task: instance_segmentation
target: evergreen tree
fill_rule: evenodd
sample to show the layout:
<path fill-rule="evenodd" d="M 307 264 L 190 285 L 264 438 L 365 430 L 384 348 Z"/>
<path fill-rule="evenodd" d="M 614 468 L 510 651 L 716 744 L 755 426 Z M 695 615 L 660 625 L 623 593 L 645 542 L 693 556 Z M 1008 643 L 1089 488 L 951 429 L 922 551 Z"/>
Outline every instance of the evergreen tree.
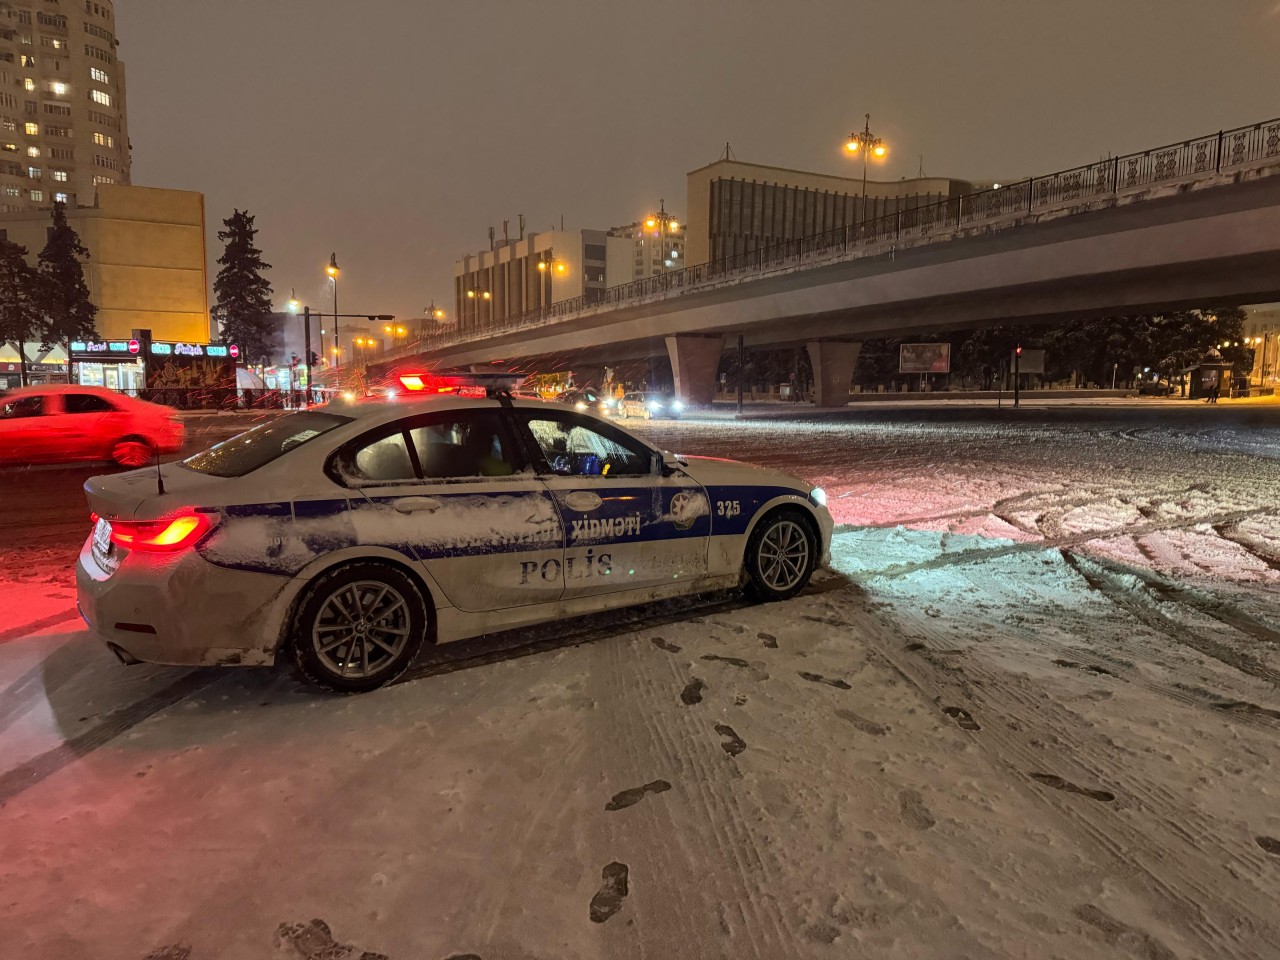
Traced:
<path fill-rule="evenodd" d="M 38 293 L 39 277 L 26 260 L 26 249 L 7 240 L 0 240 L 0 342 L 10 342 L 19 354 L 21 369 L 21 381 L 24 386 L 29 383 L 25 343 L 33 338 L 40 328 L 42 316 Z"/>
<path fill-rule="evenodd" d="M 64 203 L 60 201 L 53 204 L 52 227 L 46 245 L 39 255 L 37 298 L 42 315 L 39 332 L 44 350 L 55 344 L 69 345 L 70 341 L 83 338 L 93 338 L 96 334 L 95 321 L 97 308 L 91 301 L 81 262 L 91 256 L 74 229 L 68 224 Z"/>
<path fill-rule="evenodd" d="M 223 221 L 225 229 L 218 232 L 218 239 L 225 243 L 225 252 L 218 262 L 221 268 L 214 284 L 215 299 L 214 315 L 220 325 L 222 342 L 239 344 L 242 357 L 253 363 L 264 362 L 270 358 L 273 325 L 271 321 L 271 285 L 261 274 L 272 267 L 263 261 L 261 251 L 254 244 L 256 232 L 253 215 L 237 209 L 230 218 Z"/>

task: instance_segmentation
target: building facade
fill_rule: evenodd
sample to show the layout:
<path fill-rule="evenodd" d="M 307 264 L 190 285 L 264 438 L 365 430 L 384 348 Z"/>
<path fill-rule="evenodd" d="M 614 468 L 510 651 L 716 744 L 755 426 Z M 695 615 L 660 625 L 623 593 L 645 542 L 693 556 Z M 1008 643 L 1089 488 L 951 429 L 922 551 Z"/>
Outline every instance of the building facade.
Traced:
<path fill-rule="evenodd" d="M 112 0 L 17 0 L 0 4 L 0 214 L 50 207 L 55 200 L 92 204 L 97 186 L 130 183 L 130 149 L 126 116 L 124 64 L 118 59 Z"/>
<path fill-rule="evenodd" d="M 196 192 L 104 184 L 97 187 L 97 202 L 91 206 L 67 206 L 67 220 L 91 255 L 83 269 L 92 302 L 98 307 L 96 322 L 98 340 L 105 342 L 129 341 L 135 329 L 149 329 L 154 340 L 207 345 L 209 338 L 205 237 L 204 196 Z M 33 265 L 46 242 L 51 223 L 49 210 L 35 210 L 0 215 L 0 237 L 25 247 Z M 77 363 L 79 382 L 131 388 L 137 386 L 142 371 L 129 356 L 106 356 Z M 11 346 L 0 344 L 0 363 L 19 359 Z M 65 362 L 65 352 L 59 348 L 42 355 L 49 363 Z M 29 359 L 41 355 L 38 344 L 26 345 Z M 102 367 L 104 363 L 125 365 L 111 373 Z"/>
<path fill-rule="evenodd" d="M 608 230 L 606 242 L 607 250 L 606 273 L 609 287 L 653 276 L 685 266 L 685 228 L 678 218 L 664 213 Z"/>
<path fill-rule="evenodd" d="M 531 233 L 519 239 L 494 240 L 489 250 L 467 255 L 455 264 L 455 315 L 461 330 L 478 330 L 581 295 L 589 303 L 602 298 L 607 285 L 607 233 L 602 230 L 583 229 L 578 231 L 555 230 L 542 233 Z"/>
<path fill-rule="evenodd" d="M 974 191 L 972 182 L 945 178 L 924 178 L 887 182 L 867 180 L 864 188 L 862 178 L 840 177 L 722 159 L 687 174 L 687 258 L 694 265 L 747 253 L 786 241 L 808 237 Z"/>

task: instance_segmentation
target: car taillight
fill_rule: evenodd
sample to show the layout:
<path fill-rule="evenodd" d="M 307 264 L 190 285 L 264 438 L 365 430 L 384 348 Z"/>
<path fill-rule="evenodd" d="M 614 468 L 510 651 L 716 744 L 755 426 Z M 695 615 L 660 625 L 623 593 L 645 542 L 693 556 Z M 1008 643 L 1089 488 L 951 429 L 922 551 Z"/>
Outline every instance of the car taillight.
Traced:
<path fill-rule="evenodd" d="M 213 527 L 213 517 L 203 513 L 191 513 L 155 521 L 112 521 L 111 542 L 126 548 L 145 552 L 164 553 L 177 552 L 193 545 Z"/>

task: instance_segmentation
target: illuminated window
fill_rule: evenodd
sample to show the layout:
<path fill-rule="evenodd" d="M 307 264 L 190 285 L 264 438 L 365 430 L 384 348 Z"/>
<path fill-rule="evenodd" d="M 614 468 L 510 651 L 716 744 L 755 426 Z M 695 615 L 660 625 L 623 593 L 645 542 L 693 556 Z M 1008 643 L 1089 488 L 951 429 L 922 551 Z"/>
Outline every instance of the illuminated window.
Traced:
<path fill-rule="evenodd" d="M 28 91 L 33 91 L 37 88 L 34 80 L 30 78 L 24 78 L 24 88 Z"/>
<path fill-rule="evenodd" d="M 35 136 L 39 134 L 39 124 L 32 122 L 27 122 L 24 126 L 25 133 L 30 136 Z"/>
<path fill-rule="evenodd" d="M 68 193 L 55 193 L 54 197 L 55 201 L 60 202 L 66 203 L 68 200 Z"/>
<path fill-rule="evenodd" d="M 34 56 L 23 54 L 20 58 L 21 65 L 24 67 L 32 67 L 36 65 L 36 62 Z"/>
<path fill-rule="evenodd" d="M 38 202 L 43 201 L 44 197 L 43 191 L 34 189 L 30 191 L 30 199 Z"/>
<path fill-rule="evenodd" d="M 95 81 L 106 84 L 110 83 L 109 75 L 104 71 L 95 67 L 90 67 L 91 78 Z"/>
<path fill-rule="evenodd" d="M 9 143 L 4 143 L 3 146 L 3 150 L 7 152 L 17 152 L 19 147 L 15 144 Z"/>
<path fill-rule="evenodd" d="M 64 95 L 68 92 L 68 87 L 65 83 L 58 81 L 53 81 L 50 85 L 50 91 L 56 95 Z"/>
<path fill-rule="evenodd" d="M 37 180 L 41 179 L 42 175 L 42 170 L 38 167 L 30 166 L 28 169 L 28 175 L 30 179 Z"/>
<path fill-rule="evenodd" d="M 110 106 L 112 103 L 112 99 L 109 93 L 98 90 L 92 90 L 90 96 L 93 101 L 100 104 Z"/>
<path fill-rule="evenodd" d="M 33 146 L 27 147 L 27 155 L 30 157 L 39 157 L 41 154 L 40 148 Z"/>
<path fill-rule="evenodd" d="M 11 197 L 18 197 L 21 195 L 18 187 L 14 186 L 5 186 L 5 195 Z"/>
<path fill-rule="evenodd" d="M 106 145 L 107 139 L 103 133 L 95 131 L 93 134 L 93 142 L 98 145 Z"/>
<path fill-rule="evenodd" d="M 68 181 L 68 172 L 63 170 L 54 170 L 51 175 L 55 181 L 65 182 Z"/>

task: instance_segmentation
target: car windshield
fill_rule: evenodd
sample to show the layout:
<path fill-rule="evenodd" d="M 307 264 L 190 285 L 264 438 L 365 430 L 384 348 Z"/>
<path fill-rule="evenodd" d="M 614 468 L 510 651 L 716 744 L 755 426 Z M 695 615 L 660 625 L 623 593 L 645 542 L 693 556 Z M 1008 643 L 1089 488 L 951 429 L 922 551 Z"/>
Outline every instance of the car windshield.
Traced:
<path fill-rule="evenodd" d="M 256 427 L 208 450 L 193 456 L 182 462 L 184 466 L 195 471 L 219 477 L 235 477 L 244 476 L 315 438 L 349 421 L 353 418 L 318 412 L 298 412 Z"/>

